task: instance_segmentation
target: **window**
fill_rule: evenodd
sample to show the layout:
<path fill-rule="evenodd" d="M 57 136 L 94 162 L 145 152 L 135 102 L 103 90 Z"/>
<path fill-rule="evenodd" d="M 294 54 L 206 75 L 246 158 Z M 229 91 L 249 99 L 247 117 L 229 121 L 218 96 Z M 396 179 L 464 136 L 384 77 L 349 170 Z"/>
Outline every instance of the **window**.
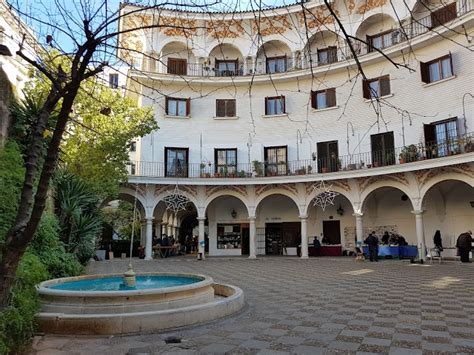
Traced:
<path fill-rule="evenodd" d="M 438 27 L 436 26 L 442 25 L 456 18 L 457 16 L 456 6 L 456 2 L 454 2 L 448 5 L 445 5 L 439 9 L 431 13 L 431 28 Z"/>
<path fill-rule="evenodd" d="M 395 158 L 394 139 L 393 132 L 387 132 L 385 133 L 371 135 L 371 145 L 372 165 L 375 167 L 382 166 L 391 165 L 395 164 Z"/>
<path fill-rule="evenodd" d="M 170 74 L 183 75 L 187 75 L 187 61 L 186 59 L 172 58 L 168 58 L 167 65 L 167 73 Z"/>
<path fill-rule="evenodd" d="M 328 89 L 319 91 L 312 91 L 311 94 L 311 104 L 314 109 L 322 109 L 336 106 L 336 101 L 335 88 L 330 88 L 332 89 Z"/>
<path fill-rule="evenodd" d="M 390 94 L 390 80 L 388 75 L 385 76 L 363 81 L 363 95 L 365 99 L 373 99 L 385 96 Z"/>
<path fill-rule="evenodd" d="M 264 149 L 265 169 L 265 176 L 287 175 L 287 146 L 280 146 L 278 147 L 268 147 Z"/>
<path fill-rule="evenodd" d="M 333 63 L 337 62 L 337 47 L 333 46 L 317 50 L 318 60 L 318 65 L 321 65 Z"/>
<path fill-rule="evenodd" d="M 338 143 L 337 141 L 328 141 L 326 142 L 321 142 L 317 143 L 318 170 L 319 174 L 320 173 L 334 172 L 339 170 Z"/>
<path fill-rule="evenodd" d="M 455 117 L 447 120 L 440 121 L 429 124 L 425 124 L 424 128 L 426 151 L 427 158 L 434 158 L 446 156 L 458 152 L 460 148 L 457 141 L 458 136 L 457 127 L 457 118 Z"/>
<path fill-rule="evenodd" d="M 241 235 L 242 235 L 241 228 L 241 224 L 217 224 L 217 249 L 241 249 L 242 240 Z"/>
<path fill-rule="evenodd" d="M 386 48 L 394 44 L 398 43 L 399 32 L 394 30 L 391 30 L 383 32 L 371 36 L 367 35 L 368 51 L 373 53 L 374 49 L 381 49 Z"/>
<path fill-rule="evenodd" d="M 236 115 L 236 100 L 234 99 L 217 99 L 216 102 L 216 117 L 235 117 Z"/>
<path fill-rule="evenodd" d="M 118 82 L 119 78 L 118 73 L 111 73 L 113 74 L 109 74 L 109 86 L 114 89 L 118 88 Z"/>
<path fill-rule="evenodd" d="M 166 97 L 165 107 L 166 105 L 165 111 L 166 115 L 173 116 L 182 117 L 186 117 L 190 115 L 190 99 Z"/>
<path fill-rule="evenodd" d="M 215 173 L 222 177 L 230 175 L 235 175 L 237 170 L 237 149 L 215 149 Z"/>
<path fill-rule="evenodd" d="M 215 62 L 215 75 L 220 77 L 225 76 L 234 76 L 238 75 L 238 60 L 220 60 L 216 59 Z"/>
<path fill-rule="evenodd" d="M 165 177 L 188 177 L 188 158 L 189 148 L 165 148 Z"/>
<path fill-rule="evenodd" d="M 453 69 L 452 58 L 451 54 L 450 54 L 425 63 L 421 62 L 420 64 L 421 78 L 423 82 L 428 83 L 437 81 L 453 76 Z"/>
<path fill-rule="evenodd" d="M 277 96 L 275 97 L 266 97 L 265 100 L 265 115 L 273 115 L 284 114 L 286 110 L 285 109 L 285 96 Z"/>
<path fill-rule="evenodd" d="M 267 58 L 266 61 L 266 73 L 277 73 L 286 72 L 287 68 L 287 58 L 284 56 L 278 56 L 280 57 L 275 57 Z"/>
<path fill-rule="evenodd" d="M 130 144 L 130 152 L 136 152 L 136 142 L 134 141 L 133 140 Z"/>

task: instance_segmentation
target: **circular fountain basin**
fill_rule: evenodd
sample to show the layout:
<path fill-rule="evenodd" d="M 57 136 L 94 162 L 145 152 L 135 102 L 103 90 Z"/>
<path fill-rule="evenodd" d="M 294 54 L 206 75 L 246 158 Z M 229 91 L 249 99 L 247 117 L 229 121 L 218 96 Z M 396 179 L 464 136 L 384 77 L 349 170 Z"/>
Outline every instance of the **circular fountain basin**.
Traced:
<path fill-rule="evenodd" d="M 122 274 L 94 275 L 56 279 L 43 282 L 38 287 L 41 303 L 41 313 L 37 316 L 41 331 L 50 333 L 65 334 L 117 334 L 164 330 L 208 321 L 228 315 L 241 309 L 244 304 L 242 291 L 237 287 L 213 283 L 212 278 L 202 275 L 167 273 L 145 273 L 137 275 L 137 287 L 129 288 L 122 285 Z"/>

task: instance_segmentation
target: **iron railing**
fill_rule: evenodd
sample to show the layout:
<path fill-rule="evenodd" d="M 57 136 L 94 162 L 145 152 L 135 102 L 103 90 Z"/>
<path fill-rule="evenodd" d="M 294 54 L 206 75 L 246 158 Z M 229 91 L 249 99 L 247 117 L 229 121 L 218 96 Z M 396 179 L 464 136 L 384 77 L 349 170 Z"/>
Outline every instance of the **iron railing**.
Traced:
<path fill-rule="evenodd" d="M 456 0 L 456 9 L 454 12 L 446 11 L 436 14 L 432 11 L 430 15 L 418 19 L 412 18 L 400 27 L 392 31 L 389 35 L 385 35 L 382 43 L 377 46 L 358 41 L 354 41 L 352 46 L 357 56 L 362 56 L 385 49 L 414 38 L 428 32 L 436 27 L 445 25 L 446 23 L 471 11 L 473 6 L 472 0 Z M 227 77 L 257 75 L 269 74 L 266 62 L 266 58 L 257 57 L 255 63 L 251 62 L 247 62 L 247 66 L 240 64 L 239 67 L 233 70 L 220 70 L 211 65 L 199 63 L 187 63 L 183 68 L 183 64 L 170 64 L 170 68 L 165 64 L 160 65 L 156 68 L 156 63 L 144 63 L 143 68 L 163 74 L 168 74 L 204 77 Z M 287 57 L 285 67 L 277 72 L 288 72 L 297 70 L 308 69 L 327 65 L 352 59 L 354 56 L 349 46 L 346 44 L 337 47 L 337 54 L 328 57 L 321 61 L 317 53 L 306 54 L 301 56 Z M 150 58 L 144 58 L 144 61 L 150 61 Z"/>
<path fill-rule="evenodd" d="M 254 161 L 250 163 L 239 163 L 235 165 L 221 166 L 216 167 L 213 163 L 198 163 L 180 164 L 176 167 L 169 164 L 167 168 L 163 162 L 132 161 L 127 165 L 128 175 L 153 177 L 180 178 L 253 178 L 273 176 L 284 176 L 317 174 L 375 168 L 404 164 L 420 161 L 440 158 L 448 156 L 474 152 L 474 133 L 470 133 L 463 136 L 436 143 L 424 143 L 412 144 L 404 147 L 392 148 L 381 151 L 374 151 L 338 156 L 334 155 L 329 157 L 285 162 L 270 162 Z"/>

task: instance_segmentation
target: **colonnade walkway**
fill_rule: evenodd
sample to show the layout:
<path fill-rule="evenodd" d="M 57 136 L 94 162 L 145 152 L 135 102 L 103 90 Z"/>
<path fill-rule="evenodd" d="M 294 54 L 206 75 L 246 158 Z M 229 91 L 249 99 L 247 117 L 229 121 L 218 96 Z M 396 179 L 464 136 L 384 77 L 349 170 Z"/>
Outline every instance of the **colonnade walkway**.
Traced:
<path fill-rule="evenodd" d="M 37 336 L 30 351 L 37 354 L 154 354 L 171 353 L 192 354 L 196 353 L 279 354 L 361 353 L 365 352 L 393 354 L 474 353 L 474 264 L 449 263 L 428 265 L 411 264 L 405 261 L 385 260 L 378 263 L 355 262 L 353 258 L 311 258 L 307 260 L 285 257 L 260 257 L 256 259 L 219 257 L 198 261 L 188 256 L 148 261 L 134 260 L 134 267 L 137 272 L 168 271 L 202 273 L 213 277 L 215 281 L 236 285 L 244 290 L 247 305 L 243 311 L 235 316 L 207 324 L 160 334 L 147 334 L 117 337 L 73 337 Z M 125 271 L 129 260 L 90 263 L 87 273 L 98 274 Z M 165 337 L 176 336 L 183 340 L 178 344 L 165 344 Z"/>

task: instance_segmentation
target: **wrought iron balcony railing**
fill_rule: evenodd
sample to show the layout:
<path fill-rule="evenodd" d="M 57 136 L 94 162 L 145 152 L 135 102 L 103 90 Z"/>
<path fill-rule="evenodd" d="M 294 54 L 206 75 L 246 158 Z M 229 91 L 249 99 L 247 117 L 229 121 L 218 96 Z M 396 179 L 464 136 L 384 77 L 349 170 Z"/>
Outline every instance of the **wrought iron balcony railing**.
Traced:
<path fill-rule="evenodd" d="M 128 174 L 134 176 L 174 178 L 253 178 L 275 176 L 287 176 L 317 174 L 321 174 L 364 169 L 378 168 L 440 158 L 449 156 L 474 152 L 474 133 L 470 133 L 463 136 L 436 143 L 424 144 L 412 144 L 404 147 L 392 148 L 381 151 L 375 151 L 339 156 L 334 155 L 323 158 L 293 161 L 268 162 L 256 161 L 216 167 L 214 163 L 191 163 L 181 162 L 177 164 L 168 164 L 168 166 L 161 162 L 131 161 L 128 166 Z"/>

